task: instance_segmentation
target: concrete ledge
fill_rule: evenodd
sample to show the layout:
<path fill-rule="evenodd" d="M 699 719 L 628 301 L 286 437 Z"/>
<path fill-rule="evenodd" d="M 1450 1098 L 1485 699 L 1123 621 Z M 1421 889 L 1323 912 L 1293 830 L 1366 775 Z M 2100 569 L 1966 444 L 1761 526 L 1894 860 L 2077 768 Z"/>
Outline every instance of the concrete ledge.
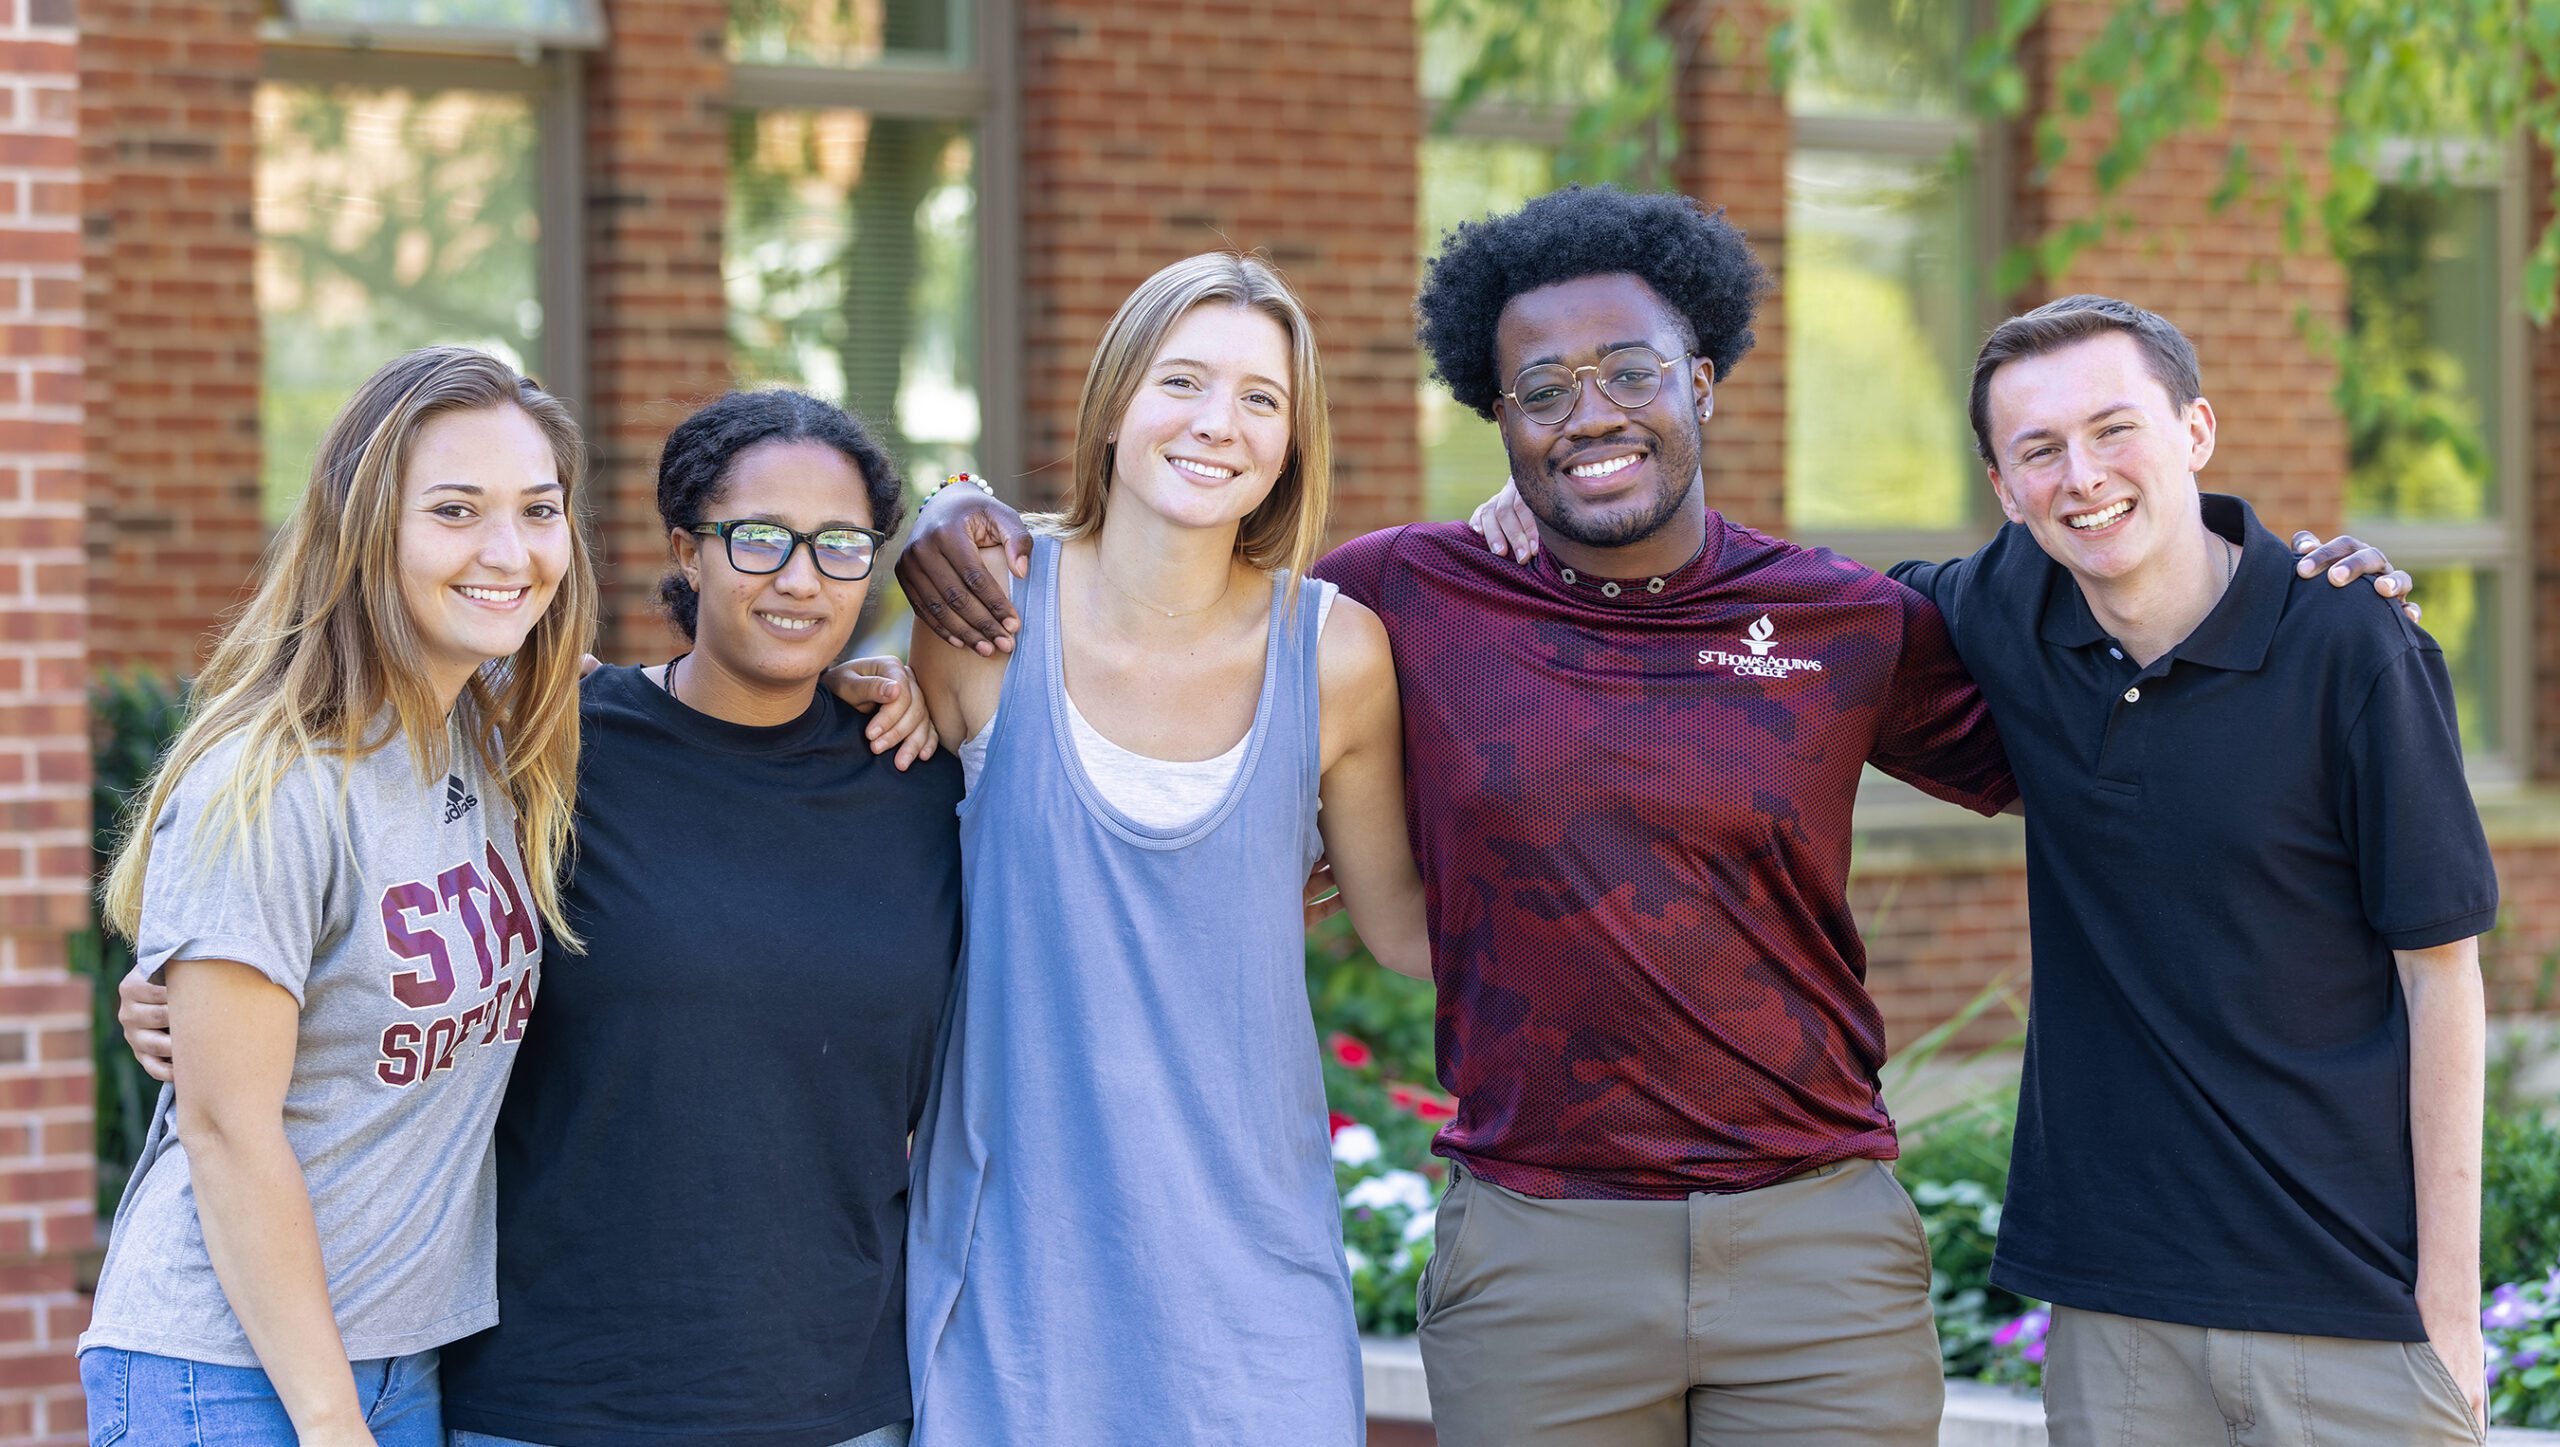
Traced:
<path fill-rule="evenodd" d="M 1939 1440 L 1942 1447 L 2049 1447 L 2040 1403 L 2033 1394 L 1971 1381 L 1949 1380 Z M 1430 1408 L 1417 1341 L 1412 1338 L 1362 1338 L 1362 1353 L 1368 1413 L 1372 1423 L 1418 1424 L 1430 1421 Z M 2560 1433 L 2496 1427 L 2488 1434 L 2492 1447 L 2560 1447 Z"/>

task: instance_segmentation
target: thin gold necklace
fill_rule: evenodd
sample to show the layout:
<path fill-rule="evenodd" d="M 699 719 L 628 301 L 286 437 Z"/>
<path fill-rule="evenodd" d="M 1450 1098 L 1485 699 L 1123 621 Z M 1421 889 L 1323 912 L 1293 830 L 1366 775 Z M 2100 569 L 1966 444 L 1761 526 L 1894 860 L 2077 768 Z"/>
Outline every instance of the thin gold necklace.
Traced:
<path fill-rule="evenodd" d="M 1131 592 L 1112 578 L 1098 554 L 1095 559 L 1097 573 L 1116 593 L 1152 612 L 1161 613 L 1167 620 L 1177 620 L 1208 611 L 1221 603 L 1231 587 L 1234 573 L 1233 566 L 1229 567 L 1219 593 L 1208 603 L 1194 609 L 1178 612 L 1164 608 Z"/>

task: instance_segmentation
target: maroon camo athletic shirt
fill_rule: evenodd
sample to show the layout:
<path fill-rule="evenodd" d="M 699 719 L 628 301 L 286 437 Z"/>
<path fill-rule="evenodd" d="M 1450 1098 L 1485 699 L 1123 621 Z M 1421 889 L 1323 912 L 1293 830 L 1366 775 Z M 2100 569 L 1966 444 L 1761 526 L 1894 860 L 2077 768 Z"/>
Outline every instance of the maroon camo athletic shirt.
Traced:
<path fill-rule="evenodd" d="M 1380 615 L 1391 637 L 1402 695 L 1410 824 L 1434 941 L 1439 1079 L 1461 1104 L 1434 1147 L 1498 1185 L 1537 1197 L 1644 1199 L 1751 1189 L 1835 1160 L 1898 1153 L 1875 1079 L 1887 1048 L 1846 894 L 1852 804 L 1863 762 L 1984 814 L 2004 808 L 2016 790 L 1985 705 L 1960 664 L 1938 612 L 1915 592 L 1839 555 L 1771 538 L 1710 513 L 1703 551 L 1650 594 L 1639 579 L 1607 598 L 1594 578 L 1569 584 L 1545 552 L 1527 566 L 1491 555 L 1462 524 L 1418 524 L 1370 534 L 1332 552 L 1316 571 Z"/>

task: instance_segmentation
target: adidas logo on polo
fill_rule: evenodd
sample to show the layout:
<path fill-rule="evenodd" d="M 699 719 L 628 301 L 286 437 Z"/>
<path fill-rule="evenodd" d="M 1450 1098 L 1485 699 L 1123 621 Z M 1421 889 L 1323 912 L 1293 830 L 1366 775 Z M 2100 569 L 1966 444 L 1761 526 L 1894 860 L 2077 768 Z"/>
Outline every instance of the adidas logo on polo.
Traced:
<path fill-rule="evenodd" d="M 458 820 L 478 805 L 479 801 L 476 795 L 468 790 L 463 781 L 457 776 L 449 776 L 447 782 L 443 822 L 449 824 Z"/>
<path fill-rule="evenodd" d="M 1776 629 L 1769 616 L 1764 614 L 1744 630 L 1742 645 L 1751 651 L 1746 656 L 1718 649 L 1700 649 L 1696 655 L 1697 666 L 1703 669 L 1728 668 L 1737 676 L 1783 678 L 1796 671 L 1819 672 L 1825 667 L 1819 659 L 1772 657 L 1770 652 L 1777 644 Z"/>

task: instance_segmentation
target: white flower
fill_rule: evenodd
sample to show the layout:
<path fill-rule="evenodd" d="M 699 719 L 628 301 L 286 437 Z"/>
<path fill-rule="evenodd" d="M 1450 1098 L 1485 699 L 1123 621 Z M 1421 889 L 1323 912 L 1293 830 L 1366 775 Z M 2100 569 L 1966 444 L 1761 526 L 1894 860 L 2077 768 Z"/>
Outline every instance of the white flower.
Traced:
<path fill-rule="evenodd" d="M 1367 1254 L 1356 1247 L 1346 1245 L 1343 1249 L 1345 1261 L 1351 1275 L 1356 1276 L 1369 1269 L 1371 1262 Z"/>
<path fill-rule="evenodd" d="M 1432 1210 L 1434 1204 L 1430 1184 L 1426 1178 L 1411 1170 L 1395 1169 L 1358 1182 L 1342 1199 L 1347 1209 L 1366 1208 L 1376 1210 L 1397 1207 L 1416 1213 Z"/>
<path fill-rule="evenodd" d="M 1434 1232 L 1436 1220 L 1436 1208 L 1418 1212 L 1407 1224 L 1402 1233 L 1402 1239 L 1408 1243 L 1417 1243 L 1431 1236 Z"/>
<path fill-rule="evenodd" d="M 1370 1126 L 1355 1123 L 1346 1126 L 1332 1135 L 1331 1158 L 1338 1164 L 1353 1167 L 1363 1166 L 1378 1160 L 1382 1148 L 1375 1132 Z"/>

